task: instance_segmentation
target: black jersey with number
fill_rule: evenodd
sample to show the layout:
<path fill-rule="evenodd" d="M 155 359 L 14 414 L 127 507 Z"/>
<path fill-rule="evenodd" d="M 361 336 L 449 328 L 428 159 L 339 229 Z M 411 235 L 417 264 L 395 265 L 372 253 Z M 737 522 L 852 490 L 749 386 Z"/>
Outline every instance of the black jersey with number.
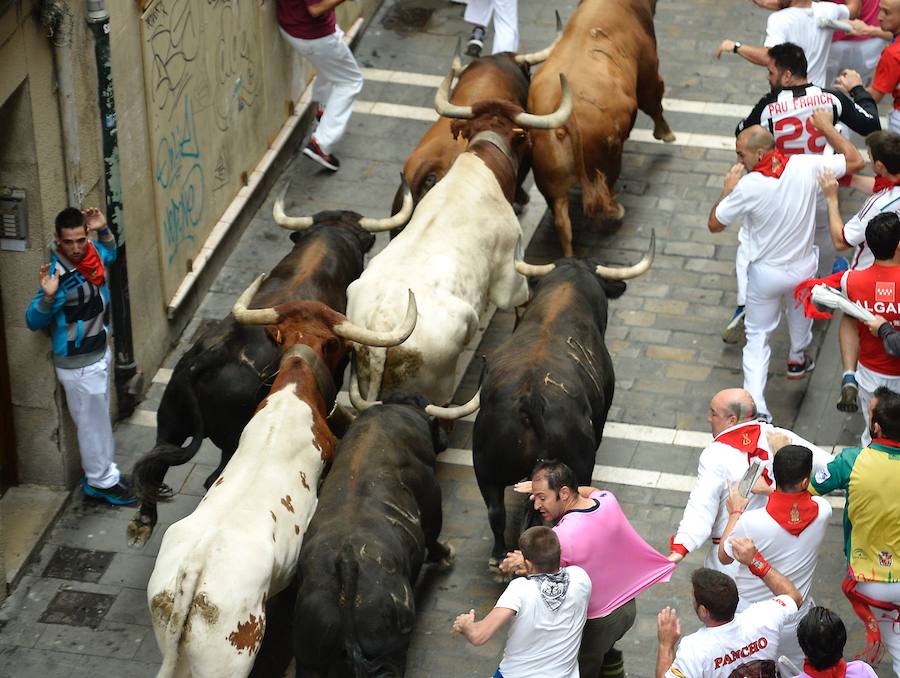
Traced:
<path fill-rule="evenodd" d="M 815 110 L 829 107 L 833 112 L 833 124 L 842 123 L 862 136 L 881 129 L 876 102 L 862 85 L 851 90 L 851 97 L 833 89 L 826 89 L 810 84 L 796 86 L 775 90 L 760 99 L 747 118 L 740 122 L 735 131 L 736 135 L 749 126 L 762 125 L 774 135 L 777 149 L 784 154 L 822 153 L 827 144 L 824 135 L 812 126 L 811 117 Z"/>

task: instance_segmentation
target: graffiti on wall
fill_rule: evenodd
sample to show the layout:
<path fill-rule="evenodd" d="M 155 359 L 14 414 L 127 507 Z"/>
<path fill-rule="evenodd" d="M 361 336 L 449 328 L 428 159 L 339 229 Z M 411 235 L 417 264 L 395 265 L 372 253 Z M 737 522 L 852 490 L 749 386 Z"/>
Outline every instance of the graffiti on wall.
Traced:
<path fill-rule="evenodd" d="M 251 0 L 153 0 L 141 15 L 145 84 L 152 150 L 151 163 L 156 202 L 156 218 L 163 266 L 165 294 L 170 299 L 204 241 L 241 186 L 241 168 L 252 167 L 267 147 L 256 103 L 260 95 L 260 57 L 259 4 Z"/>

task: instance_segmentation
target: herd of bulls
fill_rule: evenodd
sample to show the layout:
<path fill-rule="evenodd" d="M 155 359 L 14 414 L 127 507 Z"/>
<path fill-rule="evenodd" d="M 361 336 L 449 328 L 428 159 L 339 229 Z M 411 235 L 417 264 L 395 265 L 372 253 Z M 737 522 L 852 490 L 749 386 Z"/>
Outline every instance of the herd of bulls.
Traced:
<path fill-rule="evenodd" d="M 454 551 L 441 541 L 441 494 L 435 475 L 436 457 L 447 445 L 439 419 L 455 419 L 478 411 L 473 436 L 474 467 L 495 538 L 491 562 L 505 552 L 503 488 L 524 477 L 539 457 L 561 457 L 588 484 L 614 390 L 613 366 L 604 341 L 608 299 L 622 295 L 626 280 L 649 270 L 655 243 L 637 265 L 615 269 L 573 257 L 567 198 L 569 188 L 581 185 L 586 211 L 623 216 L 611 193 L 638 105 L 653 118 L 658 138 L 674 139 L 663 118 L 653 22 L 654 0 L 583 0 L 552 46 L 532 55 L 501 54 L 478 59 L 462 70 L 458 57 L 434 98 L 440 117 L 409 157 L 391 219 L 371 219 L 343 210 L 290 218 L 280 197 L 274 205 L 275 220 L 291 232 L 292 249 L 269 274 L 259 278 L 240 296 L 231 314 L 208 329 L 176 365 L 157 412 L 157 444 L 134 467 L 134 482 L 143 503 L 129 527 L 129 543 L 143 546 L 152 534 L 166 470 L 193 458 L 205 437 L 222 449 L 221 463 L 205 482 L 208 491 L 194 512 L 166 530 L 146 593 L 163 659 L 159 676 L 280 676 L 293 655 L 299 676 L 402 676 L 415 617 L 414 584 L 424 562 L 450 564 Z M 527 306 L 512 336 L 489 357 L 482 388 L 469 404 L 451 407 L 457 363 L 490 303 L 504 309 Z M 522 232 L 515 211 L 527 198 L 520 186 L 532 165 L 538 186 L 551 206 L 565 258 L 541 267 L 520 260 Z M 350 397 L 358 416 L 335 403 L 351 355 Z M 392 242 L 363 268 L 377 231 L 392 231 Z M 529 67 L 543 63 L 529 87 Z"/>

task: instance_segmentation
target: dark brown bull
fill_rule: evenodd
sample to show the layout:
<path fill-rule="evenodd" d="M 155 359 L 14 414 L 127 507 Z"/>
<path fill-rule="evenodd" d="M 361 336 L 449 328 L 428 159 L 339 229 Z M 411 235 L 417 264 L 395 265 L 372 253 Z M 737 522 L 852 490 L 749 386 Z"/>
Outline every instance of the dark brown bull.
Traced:
<path fill-rule="evenodd" d="M 537 52 L 525 54 L 501 53 L 476 59 L 462 70 L 457 44 L 457 54 L 454 58 L 453 69 L 458 78 L 449 99 L 452 104 L 471 105 L 482 100 L 495 99 L 514 103 L 524 110 L 527 104 L 530 67 L 545 60 L 562 34 L 562 24 L 557 12 L 557 38 L 550 46 Z M 407 177 L 415 204 L 438 181 L 445 175 L 455 160 L 467 147 L 467 140 L 453 137 L 450 120 L 441 116 L 423 136 L 404 164 L 403 174 Z M 521 186 L 531 169 L 526 145 L 518 150 L 519 171 L 515 199 L 517 209 L 528 202 L 528 196 Z M 394 197 L 393 212 L 399 210 L 403 196 L 402 185 Z"/>
<path fill-rule="evenodd" d="M 663 116 L 662 103 L 664 84 L 659 75 L 656 41 L 653 22 L 656 0 L 583 0 L 569 21 L 560 41 L 533 80 L 529 91 L 528 110 L 538 113 L 554 110 L 560 100 L 559 73 L 564 72 L 569 79 L 574 97 L 574 112 L 562 129 L 531 132 L 534 180 L 551 208 L 564 256 L 573 256 L 572 229 L 569 213 L 568 190 L 576 185 L 581 187 L 585 215 L 621 219 L 625 210 L 615 198 L 613 188 L 620 174 L 623 145 L 633 127 L 638 107 L 654 121 L 654 137 L 669 143 L 676 139 Z"/>

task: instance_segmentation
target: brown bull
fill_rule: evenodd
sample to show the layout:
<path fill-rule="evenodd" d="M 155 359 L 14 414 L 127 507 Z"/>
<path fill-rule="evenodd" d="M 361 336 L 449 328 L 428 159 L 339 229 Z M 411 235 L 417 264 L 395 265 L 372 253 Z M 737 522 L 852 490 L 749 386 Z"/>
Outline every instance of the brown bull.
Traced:
<path fill-rule="evenodd" d="M 452 70 L 459 76 L 450 98 L 450 103 L 466 106 L 489 99 L 511 102 L 525 110 L 528 96 L 530 66 L 541 62 L 551 53 L 556 42 L 537 52 L 525 54 L 501 53 L 476 59 L 463 70 L 460 63 L 458 44 Z M 458 156 L 466 150 L 468 141 L 463 138 L 454 138 L 451 129 L 451 120 L 441 116 L 423 136 L 404 164 L 403 174 L 407 177 L 415 205 L 431 187 L 444 176 Z M 531 168 L 525 145 L 517 151 L 519 168 L 515 199 L 516 209 L 528 202 L 528 196 L 521 186 Z M 400 186 L 394 198 L 394 213 L 401 208 L 404 187 Z M 562 24 L 557 12 L 557 41 L 562 34 Z"/>
<path fill-rule="evenodd" d="M 536 130 L 532 132 L 532 159 L 535 182 L 551 208 L 564 256 L 573 256 L 572 229 L 568 208 L 568 190 L 580 184 L 584 211 L 587 216 L 601 215 L 607 218 L 622 219 L 625 210 L 613 195 L 613 187 L 620 174 L 623 145 L 633 127 L 638 107 L 654 121 L 654 138 L 670 142 L 676 139 L 663 116 L 662 103 L 664 84 L 658 73 L 657 47 L 653 23 L 656 0 L 583 0 L 568 23 L 561 39 L 532 81 L 527 108 L 536 114 L 554 110 L 560 100 L 559 72 L 567 74 L 574 96 L 574 111 L 567 125 L 557 130 Z"/>

